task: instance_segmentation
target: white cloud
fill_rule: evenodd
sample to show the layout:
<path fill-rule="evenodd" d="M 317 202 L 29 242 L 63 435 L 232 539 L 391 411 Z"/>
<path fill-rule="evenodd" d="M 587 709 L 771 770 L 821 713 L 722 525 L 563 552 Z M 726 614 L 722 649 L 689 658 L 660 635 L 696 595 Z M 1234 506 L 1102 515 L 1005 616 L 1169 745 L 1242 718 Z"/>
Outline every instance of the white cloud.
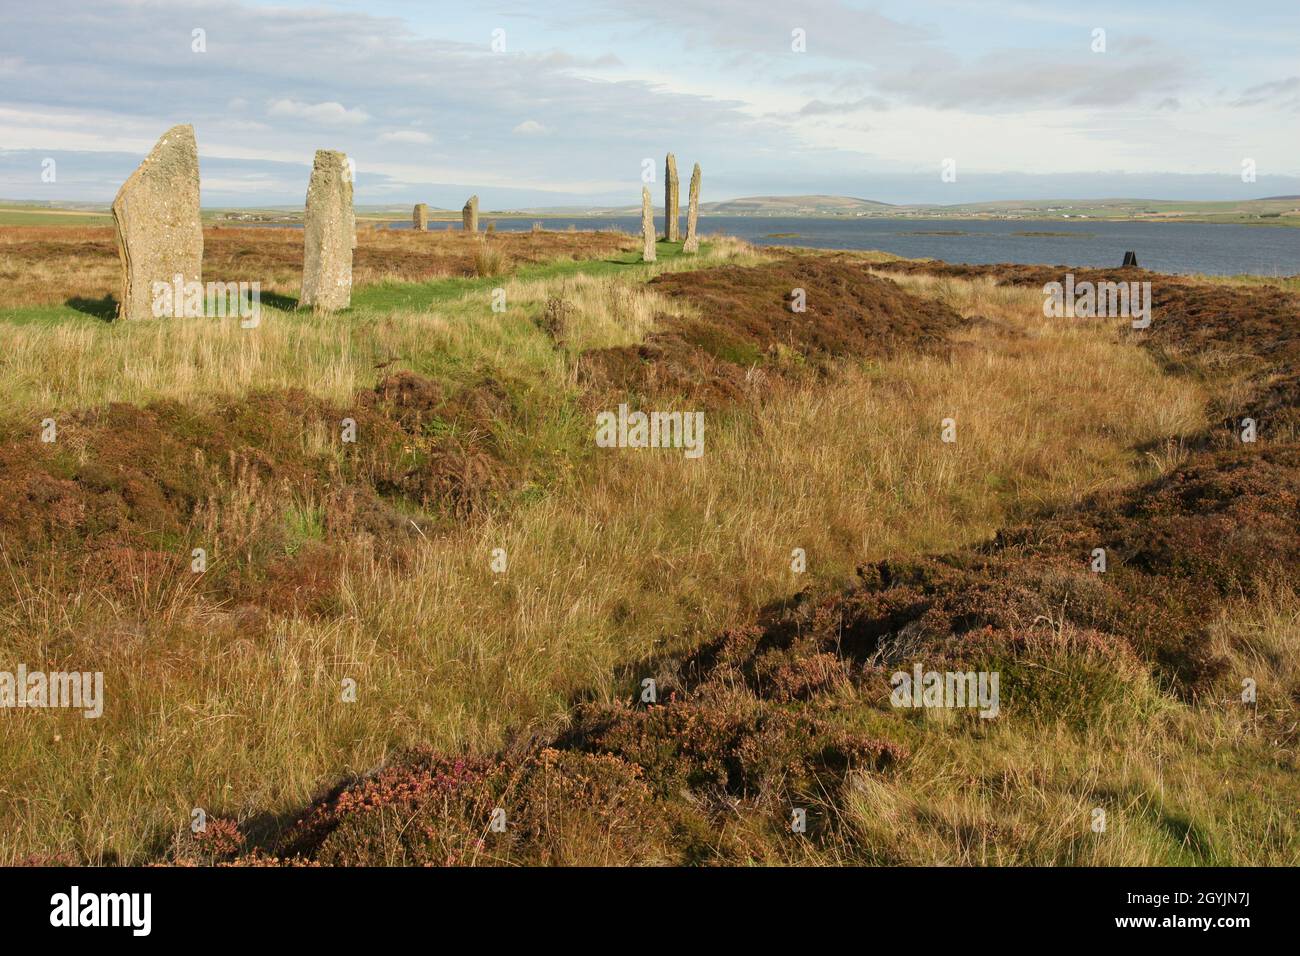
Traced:
<path fill-rule="evenodd" d="M 268 124 L 256 121 L 232 120 L 224 121 L 220 126 L 225 130 L 236 132 L 251 132 L 262 133 L 269 132 L 274 128 Z"/>
<path fill-rule="evenodd" d="M 423 144 L 432 142 L 432 138 L 429 134 L 415 130 L 400 130 L 402 131 L 388 132 L 384 133 L 379 137 L 382 142 L 410 143 Z"/>
<path fill-rule="evenodd" d="M 1062 37 L 1021 23 L 1019 3 L 991 4 L 1003 12 L 957 17 L 952 0 L 872 4 L 857 0 L 801 0 L 793 14 L 788 0 L 667 0 L 648 6 L 627 0 L 565 0 L 566 13 L 537 11 L 536 52 L 495 56 L 483 38 L 432 14 L 369 15 L 357 0 L 265 3 L 261 0 L 192 0 L 175 5 L 146 0 L 63 0 L 59 4 L 0 5 L 0 156 L 7 149 L 82 151 L 66 161 L 100 198 L 111 198 L 122 178 L 171 124 L 194 124 L 207 179 L 214 170 L 234 179 L 242 164 L 263 164 L 275 172 L 269 188 L 299 202 L 316 148 L 341 148 L 365 170 L 358 192 L 407 184 L 425 199 L 488 189 L 508 204 L 527 190 L 634 203 L 641 192 L 639 158 L 674 151 L 708 172 L 709 196 L 815 192 L 864 193 L 877 176 L 903 176 L 891 198 L 925 196 L 940 157 L 957 158 L 964 188 L 967 172 L 1065 174 L 1094 170 L 1237 174 L 1242 155 L 1277 173 L 1300 173 L 1294 62 L 1282 38 L 1231 56 L 1232 76 L 1174 35 L 1140 24 L 1160 41 L 1142 46 L 1134 31 L 1113 29 L 1105 58 L 1087 51 L 1087 30 Z M 189 56 L 188 33 L 196 21 L 242 41 L 218 56 Z M 808 28 L 809 53 L 790 51 L 790 28 Z M 1207 14 L 1198 25 L 1228 29 L 1226 19 Z M 409 161 L 418 168 L 394 168 L 384 180 L 384 163 Z M 186 53 L 178 70 L 176 44 Z"/>
<path fill-rule="evenodd" d="M 327 125 L 360 125 L 370 120 L 368 114 L 360 108 L 349 109 L 334 101 L 311 104 L 289 99 L 281 99 L 270 102 L 267 111 L 269 116 L 299 118 Z"/>

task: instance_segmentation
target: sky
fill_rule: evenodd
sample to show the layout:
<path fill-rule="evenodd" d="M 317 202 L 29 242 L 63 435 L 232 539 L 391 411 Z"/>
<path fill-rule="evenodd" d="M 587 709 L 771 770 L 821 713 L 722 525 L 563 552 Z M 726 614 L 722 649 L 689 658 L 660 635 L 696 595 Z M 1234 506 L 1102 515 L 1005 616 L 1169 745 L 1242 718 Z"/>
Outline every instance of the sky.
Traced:
<path fill-rule="evenodd" d="M 703 199 L 824 193 L 897 203 L 956 203 L 1018 198 L 1240 199 L 1300 193 L 1300 8 L 1296 0 L 1098 2 L 927 0 L 870 3 L 853 0 L 483 0 L 479 2 L 184 0 L 46 0 L 0 5 L 0 198 L 107 202 L 167 127 L 191 122 L 199 142 L 204 206 L 302 204 L 315 149 L 343 149 L 355 162 L 357 204 L 427 203 L 456 210 L 475 191 L 484 209 L 638 204 L 645 159 L 661 179 L 664 154 L 672 150 L 685 176 L 696 161 L 704 172 Z"/>

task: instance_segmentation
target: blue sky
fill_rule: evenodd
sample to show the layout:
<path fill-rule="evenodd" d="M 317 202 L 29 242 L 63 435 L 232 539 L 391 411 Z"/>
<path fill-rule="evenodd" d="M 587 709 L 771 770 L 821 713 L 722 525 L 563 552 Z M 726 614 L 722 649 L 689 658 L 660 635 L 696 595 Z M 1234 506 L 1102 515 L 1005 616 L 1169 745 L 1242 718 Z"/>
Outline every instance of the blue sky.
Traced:
<path fill-rule="evenodd" d="M 1300 4 L 1293 2 L 1002 2 L 807 0 L 562 0 L 476 3 L 184 0 L 48 0 L 0 7 L 0 198 L 107 201 L 168 125 L 193 122 L 200 146 L 204 205 L 299 204 L 315 148 L 343 149 L 356 161 L 358 204 L 426 202 L 456 209 L 473 190 L 486 208 L 637 202 L 642 160 L 675 151 L 680 167 L 702 163 L 708 200 L 763 194 L 833 193 L 892 202 L 962 202 L 1008 198 L 1127 197 L 1224 199 L 1300 193 Z M 1242 161 L 1254 160 L 1257 181 L 1242 183 Z M 955 161 L 955 183 L 939 176 L 945 159 Z M 45 159 L 55 159 L 55 182 L 41 180 Z M 195 29 L 204 30 L 206 52 L 192 50 Z M 796 29 L 807 37 L 804 51 L 792 49 Z"/>

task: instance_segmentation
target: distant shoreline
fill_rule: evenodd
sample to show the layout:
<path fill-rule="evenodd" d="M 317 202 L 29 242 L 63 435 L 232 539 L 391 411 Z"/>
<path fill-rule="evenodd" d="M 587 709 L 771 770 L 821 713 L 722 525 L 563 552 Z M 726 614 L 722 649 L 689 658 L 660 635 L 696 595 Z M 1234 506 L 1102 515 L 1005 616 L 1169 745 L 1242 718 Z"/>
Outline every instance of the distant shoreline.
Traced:
<path fill-rule="evenodd" d="M 1135 217 L 1046 217 L 971 215 L 885 215 L 851 216 L 828 214 L 752 214 L 700 212 L 699 220 L 724 219 L 832 221 L 841 222 L 874 221 L 923 223 L 930 222 L 1014 222 L 1034 225 L 1045 224 L 1147 223 L 1230 225 L 1258 226 L 1276 228 L 1300 228 L 1300 216 L 1266 219 L 1247 217 L 1223 218 L 1183 216 Z M 524 221 L 567 220 L 611 220 L 635 218 L 632 214 L 603 213 L 526 214 L 502 212 L 480 212 L 480 220 L 484 222 L 495 220 Z M 228 225 L 254 224 L 267 225 L 301 223 L 301 216 L 258 220 L 224 219 L 205 213 L 204 223 Z M 357 220 L 371 223 L 403 223 L 411 221 L 408 217 L 357 213 Z M 461 217 L 444 219 L 429 218 L 429 227 L 461 224 Z"/>
<path fill-rule="evenodd" d="M 824 214 L 708 213 L 701 211 L 700 221 L 737 219 L 824 222 L 860 222 L 962 223 L 1003 222 L 1023 223 L 1028 226 L 1043 225 L 1115 223 L 1234 225 L 1271 228 L 1300 228 L 1300 215 L 1265 218 L 1250 216 L 1129 216 L 1067 217 L 998 215 L 848 215 Z M 6 207 L 0 204 L 0 226 L 61 226 L 112 225 L 111 213 L 91 210 Z M 237 218 L 233 211 L 203 210 L 203 223 L 210 226 L 301 226 L 302 214 L 250 214 L 245 218 Z M 575 220 L 609 221 L 632 218 L 632 214 L 610 213 L 567 213 L 545 214 L 502 212 L 480 212 L 480 219 L 486 223 L 494 220 L 515 221 Z M 377 225 L 410 222 L 409 218 L 393 214 L 359 212 L 356 217 L 359 222 Z M 459 227 L 462 221 L 458 215 L 453 218 L 429 218 L 430 228 Z"/>

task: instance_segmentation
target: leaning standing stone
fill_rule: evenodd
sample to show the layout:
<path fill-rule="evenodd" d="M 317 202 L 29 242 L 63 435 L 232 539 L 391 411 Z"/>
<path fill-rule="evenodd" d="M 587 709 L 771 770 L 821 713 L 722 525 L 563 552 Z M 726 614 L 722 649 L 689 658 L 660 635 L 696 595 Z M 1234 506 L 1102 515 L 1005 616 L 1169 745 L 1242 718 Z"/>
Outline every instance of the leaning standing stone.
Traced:
<path fill-rule="evenodd" d="M 683 247 L 683 251 L 687 253 L 694 253 L 698 251 L 699 243 L 697 228 L 699 197 L 701 182 L 701 169 L 697 162 L 693 169 L 689 187 L 687 222 L 687 231 Z"/>
<path fill-rule="evenodd" d="M 428 227 L 428 208 L 426 203 L 419 203 L 414 206 L 413 213 L 413 229 L 417 231 L 425 231 Z"/>
<path fill-rule="evenodd" d="M 475 195 L 469 198 L 462 211 L 462 215 L 463 227 L 465 231 L 477 233 L 478 229 L 478 197 Z"/>
<path fill-rule="evenodd" d="M 200 216 L 199 169 L 195 133 L 191 125 L 179 125 L 168 130 L 120 189 L 112 205 L 116 243 L 122 266 L 122 279 L 117 318 L 138 319 L 153 318 L 153 283 L 173 285 L 178 274 L 184 283 L 201 282 L 203 238 Z"/>
<path fill-rule="evenodd" d="M 656 234 L 653 213 L 652 199 L 648 187 L 643 186 L 642 209 L 643 257 L 644 262 L 653 262 L 656 258 Z"/>
<path fill-rule="evenodd" d="M 353 204 L 353 186 L 346 154 L 337 151 L 317 150 L 307 194 L 305 225 L 305 250 L 302 293 L 300 304 L 321 312 L 335 311 L 349 307 L 352 282 L 352 262 L 355 245 L 355 224 Z"/>
<path fill-rule="evenodd" d="M 677 241 L 679 237 L 679 182 L 674 154 L 668 153 L 666 159 L 665 182 L 665 239 L 669 241 Z"/>

